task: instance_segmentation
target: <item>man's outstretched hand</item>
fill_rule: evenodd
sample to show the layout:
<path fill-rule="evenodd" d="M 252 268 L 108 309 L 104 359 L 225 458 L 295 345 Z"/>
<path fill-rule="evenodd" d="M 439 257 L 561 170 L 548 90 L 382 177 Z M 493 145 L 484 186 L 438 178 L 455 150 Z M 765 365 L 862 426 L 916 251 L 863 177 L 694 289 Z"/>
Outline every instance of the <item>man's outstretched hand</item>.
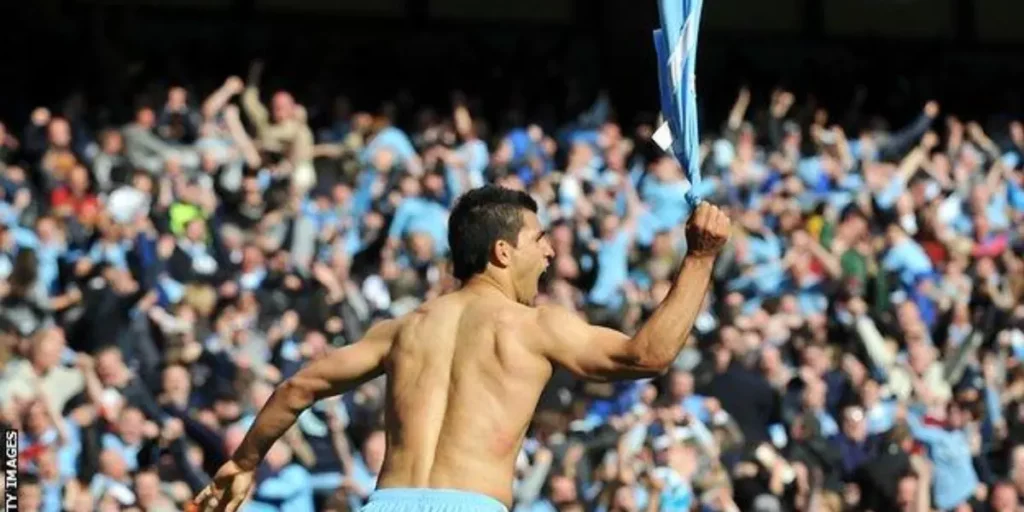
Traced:
<path fill-rule="evenodd" d="M 229 460 L 218 470 L 211 483 L 196 496 L 189 510 L 204 512 L 233 512 L 238 510 L 249 495 L 255 480 L 255 475 L 253 471 L 246 471 L 241 468 L 233 461 Z"/>
<path fill-rule="evenodd" d="M 688 256 L 699 257 L 715 257 L 727 242 L 731 231 L 731 224 L 728 216 L 716 206 L 706 202 L 701 202 L 691 217 L 686 228 L 686 235 L 688 247 Z"/>

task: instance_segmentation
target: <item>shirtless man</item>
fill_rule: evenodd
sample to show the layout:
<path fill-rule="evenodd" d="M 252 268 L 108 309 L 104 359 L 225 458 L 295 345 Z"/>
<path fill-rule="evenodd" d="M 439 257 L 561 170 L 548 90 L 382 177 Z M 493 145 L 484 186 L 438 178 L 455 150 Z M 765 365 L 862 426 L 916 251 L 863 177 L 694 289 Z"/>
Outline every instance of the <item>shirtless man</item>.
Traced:
<path fill-rule="evenodd" d="M 632 338 L 617 331 L 590 326 L 574 312 L 552 305 L 533 307 L 540 277 L 555 254 L 536 215 L 537 203 L 525 193 L 497 187 L 483 187 L 464 194 L 449 218 L 449 238 L 454 274 L 464 284 L 460 290 L 429 301 L 407 316 L 375 324 L 363 339 L 311 363 L 279 387 L 261 411 L 240 447 L 196 499 L 202 510 L 236 510 L 248 496 L 260 461 L 303 411 L 320 400 L 352 390 L 364 382 L 386 373 L 388 380 L 386 408 L 387 450 L 375 491 L 364 511 L 504 511 L 512 504 L 513 465 L 542 390 L 558 364 L 582 378 L 603 381 L 652 377 L 666 372 L 683 347 L 706 294 L 714 261 L 729 235 L 730 221 L 719 209 L 704 202 L 696 210 L 687 227 L 688 252 L 672 290 L 647 323 Z"/>

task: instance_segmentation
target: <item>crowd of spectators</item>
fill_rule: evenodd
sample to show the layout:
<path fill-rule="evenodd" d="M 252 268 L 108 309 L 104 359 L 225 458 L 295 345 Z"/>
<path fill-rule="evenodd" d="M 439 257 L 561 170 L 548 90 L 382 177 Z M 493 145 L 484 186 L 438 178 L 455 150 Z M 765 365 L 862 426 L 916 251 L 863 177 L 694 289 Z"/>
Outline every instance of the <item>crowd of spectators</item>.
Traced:
<path fill-rule="evenodd" d="M 329 349 L 356 341 L 375 320 L 403 314 L 457 285 L 446 270 L 447 212 L 461 192 L 488 183 L 527 190 L 537 199 L 557 255 L 542 283 L 540 301 L 561 303 L 598 324 L 633 332 L 664 296 L 685 252 L 686 181 L 677 162 L 650 142 L 654 125 L 620 125 L 605 95 L 579 118 L 543 127 L 510 115 L 511 127 L 491 131 L 475 98 L 456 93 L 450 110 L 403 111 L 391 103 L 372 113 L 355 111 L 343 97 L 328 107 L 330 121 L 311 126 L 307 109 L 286 91 L 260 91 L 262 66 L 255 63 L 246 79 L 231 77 L 201 101 L 187 87 L 171 86 L 157 102 L 140 103 L 126 125 L 97 126 L 75 102 L 36 108 L 28 120 L 6 119 L 0 125 L 0 423 L 20 430 L 21 511 L 179 511 L 230 455 L 277 384 Z M 771 92 L 757 109 L 750 91 L 742 90 L 726 121 L 704 126 L 702 197 L 727 209 L 735 227 L 690 343 L 667 376 L 649 381 L 594 384 L 558 371 L 542 397 L 517 465 L 514 512 L 759 511 L 931 511 L 1018 512 L 1024 502 L 1024 127 L 1019 121 L 984 127 L 928 104 L 900 129 L 865 115 L 840 127 L 823 107 L 804 108 L 784 89 Z M 306 411 L 261 467 L 248 511 L 357 510 L 373 489 L 386 447 L 381 422 L 384 381 L 377 380 Z"/>

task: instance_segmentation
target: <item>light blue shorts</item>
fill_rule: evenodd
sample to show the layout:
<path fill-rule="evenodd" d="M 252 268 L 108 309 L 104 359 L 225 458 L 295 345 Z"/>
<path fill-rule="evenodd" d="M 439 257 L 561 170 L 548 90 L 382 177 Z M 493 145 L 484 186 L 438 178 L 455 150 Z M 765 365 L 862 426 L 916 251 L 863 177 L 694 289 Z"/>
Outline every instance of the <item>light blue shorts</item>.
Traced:
<path fill-rule="evenodd" d="M 455 490 L 433 489 L 395 488 L 376 490 L 370 496 L 367 505 L 362 508 L 362 512 L 509 512 L 504 504 L 492 497 L 477 493 Z"/>

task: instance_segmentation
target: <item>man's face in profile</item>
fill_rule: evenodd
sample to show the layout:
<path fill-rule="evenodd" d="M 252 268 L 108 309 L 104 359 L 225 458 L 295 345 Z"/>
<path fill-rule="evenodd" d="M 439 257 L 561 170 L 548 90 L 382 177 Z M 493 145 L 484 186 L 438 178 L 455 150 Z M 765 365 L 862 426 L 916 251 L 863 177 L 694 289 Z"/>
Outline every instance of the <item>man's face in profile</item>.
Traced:
<path fill-rule="evenodd" d="M 554 253 L 547 236 L 536 214 L 531 211 L 523 210 L 523 226 L 519 233 L 516 246 L 513 250 L 511 269 L 517 292 L 517 299 L 520 303 L 532 305 L 537 295 L 540 276 L 546 271 Z"/>

